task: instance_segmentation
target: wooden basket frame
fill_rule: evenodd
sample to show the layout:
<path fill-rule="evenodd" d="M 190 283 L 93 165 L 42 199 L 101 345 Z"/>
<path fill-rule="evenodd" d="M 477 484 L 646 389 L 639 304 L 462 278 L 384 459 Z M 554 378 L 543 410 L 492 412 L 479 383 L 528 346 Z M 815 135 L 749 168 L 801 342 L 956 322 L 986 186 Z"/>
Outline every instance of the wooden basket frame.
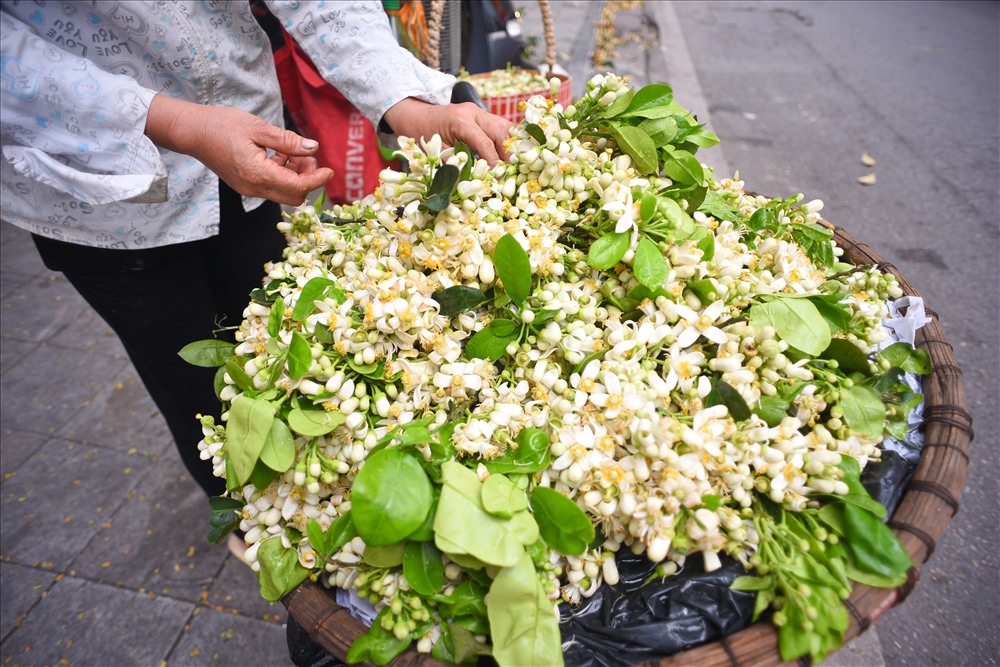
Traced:
<path fill-rule="evenodd" d="M 929 354 L 932 362 L 932 372 L 923 378 L 924 411 L 923 418 L 924 443 L 918 466 L 889 524 L 914 562 L 904 585 L 894 589 L 882 589 L 856 584 L 845 604 L 850 614 L 850 625 L 845 635 L 845 643 L 863 633 L 888 609 L 903 602 L 918 582 L 921 568 L 931 556 L 948 523 L 958 510 L 974 434 L 961 371 L 934 312 L 925 308 L 931 321 L 916 332 L 915 345 Z M 645 664 L 651 667 L 676 667 L 695 664 L 701 667 L 766 667 L 785 664 L 780 658 L 777 631 L 769 621 L 760 621 L 727 637 Z M 368 629 L 335 602 L 330 592 L 317 583 L 307 580 L 282 600 L 288 612 L 318 644 L 342 660 L 355 638 Z M 917 290 L 898 270 L 863 243 L 840 228 L 826 223 L 834 232 L 834 240 L 844 251 L 844 260 L 858 266 L 875 266 L 896 276 L 905 295 L 919 296 Z M 411 647 L 391 664 L 398 666 L 441 667 L 445 664 L 417 651 Z M 798 662 L 807 666 L 805 657 Z"/>

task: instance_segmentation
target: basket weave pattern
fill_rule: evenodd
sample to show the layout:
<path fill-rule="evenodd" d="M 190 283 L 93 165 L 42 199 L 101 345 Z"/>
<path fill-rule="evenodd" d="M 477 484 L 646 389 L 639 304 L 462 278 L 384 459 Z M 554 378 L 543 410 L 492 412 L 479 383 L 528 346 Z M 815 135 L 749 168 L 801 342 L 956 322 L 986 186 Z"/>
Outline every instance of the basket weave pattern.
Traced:
<path fill-rule="evenodd" d="M 924 377 L 924 446 L 917 469 L 889 523 L 915 563 L 905 583 L 897 589 L 878 589 L 856 584 L 849 599 L 844 602 L 852 619 L 845 636 L 845 643 L 863 633 L 888 609 L 903 602 L 918 582 L 921 567 L 931 556 L 948 523 L 958 510 L 974 434 L 961 371 L 933 311 L 925 309 L 932 321 L 916 332 L 916 346 L 929 354 L 933 365 L 931 374 Z M 354 639 L 368 629 L 336 603 L 331 594 L 319 584 L 307 580 L 282 600 L 288 612 L 318 644 L 342 660 Z M 777 632 L 770 622 L 762 621 L 722 639 L 646 664 L 652 667 L 676 667 L 694 664 L 704 667 L 770 666 L 783 664 L 778 651 Z M 912 284 L 866 245 L 841 229 L 831 226 L 835 233 L 834 239 L 844 251 L 844 260 L 858 266 L 875 266 L 896 276 L 905 295 L 920 296 Z M 445 664 L 410 648 L 392 663 L 400 667 L 414 665 L 437 667 Z"/>

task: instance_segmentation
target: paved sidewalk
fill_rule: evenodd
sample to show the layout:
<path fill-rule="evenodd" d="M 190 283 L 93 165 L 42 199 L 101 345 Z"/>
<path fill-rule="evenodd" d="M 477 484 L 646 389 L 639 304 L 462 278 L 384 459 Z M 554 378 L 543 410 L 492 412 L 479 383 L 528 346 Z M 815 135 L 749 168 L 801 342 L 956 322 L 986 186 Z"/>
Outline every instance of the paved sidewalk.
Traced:
<path fill-rule="evenodd" d="M 0 227 L 0 391 L 2 395 L 2 443 L 0 495 L 0 652 L 2 665 L 290 665 L 285 641 L 284 608 L 260 599 L 254 575 L 224 548 L 206 542 L 208 506 L 204 495 L 186 474 L 167 430 L 115 336 L 64 279 L 44 268 L 27 233 L 4 223 Z"/>

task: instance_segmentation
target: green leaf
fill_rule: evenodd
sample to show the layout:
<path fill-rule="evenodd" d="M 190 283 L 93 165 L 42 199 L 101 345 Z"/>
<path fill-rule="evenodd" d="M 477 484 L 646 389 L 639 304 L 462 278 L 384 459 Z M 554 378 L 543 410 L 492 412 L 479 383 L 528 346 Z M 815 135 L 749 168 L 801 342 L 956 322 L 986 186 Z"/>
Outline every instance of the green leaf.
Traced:
<path fill-rule="evenodd" d="M 410 635 L 401 640 L 396 638 L 393 632 L 382 627 L 382 619 L 390 615 L 392 610 L 386 606 L 376 618 L 367 632 L 357 637 L 352 643 L 345 657 L 349 664 L 368 662 L 378 665 L 386 665 L 390 663 L 410 645 L 412 639 Z"/>
<path fill-rule="evenodd" d="M 601 270 L 608 270 L 620 261 L 629 248 L 631 235 L 627 232 L 616 233 L 611 232 L 596 240 L 590 247 L 587 259 L 587 263 L 594 268 Z"/>
<path fill-rule="evenodd" d="M 223 365 L 228 357 L 234 353 L 235 345 L 225 341 L 210 339 L 188 343 L 178 353 L 187 363 L 201 367 L 218 367 Z"/>
<path fill-rule="evenodd" d="M 711 391 L 705 400 L 707 406 L 722 405 L 726 406 L 730 416 L 736 421 L 743 421 L 750 418 L 753 413 L 743 397 L 736 389 L 721 379 L 713 380 Z"/>
<path fill-rule="evenodd" d="M 366 564 L 376 568 L 394 568 L 403 564 L 405 551 L 408 542 L 404 541 L 400 541 L 386 545 L 376 546 L 370 545 L 366 545 L 362 560 Z"/>
<path fill-rule="evenodd" d="M 285 304 L 283 299 L 279 297 L 273 303 L 270 312 L 268 321 L 267 330 L 269 337 L 273 339 L 277 338 L 280 333 L 285 311 Z"/>
<path fill-rule="evenodd" d="M 633 163 L 639 173 L 646 176 L 657 171 L 658 163 L 655 145 L 649 135 L 639 128 L 626 125 L 611 124 L 608 129 L 619 145 L 620 149 L 632 158 Z"/>
<path fill-rule="evenodd" d="M 274 602 L 278 601 L 290 592 L 308 576 L 309 570 L 299 565 L 297 552 L 295 548 L 287 549 L 283 546 L 281 537 L 277 536 L 265 539 L 261 542 L 257 552 L 257 556 L 260 567 L 258 575 L 262 597 L 269 601 Z"/>
<path fill-rule="evenodd" d="M 268 379 L 268 386 L 273 387 L 281 376 L 284 369 L 288 353 L 287 349 L 280 351 L 273 359 L 269 370 Z M 270 342 L 276 343 L 276 339 L 272 339 Z"/>
<path fill-rule="evenodd" d="M 313 549 L 321 562 L 327 559 L 332 553 L 326 548 L 326 535 L 321 525 L 315 518 L 310 518 L 307 523 L 306 528 L 306 534 Z"/>
<path fill-rule="evenodd" d="M 769 427 L 776 427 L 787 416 L 787 412 L 790 406 L 788 402 L 777 396 L 766 396 L 762 395 L 753 409 L 753 413 L 765 421 Z"/>
<path fill-rule="evenodd" d="M 279 473 L 285 472 L 293 465 L 295 457 L 295 451 L 294 437 L 284 422 L 279 419 L 274 419 L 271 424 L 271 428 L 260 454 L 259 460 L 269 468 Z"/>
<path fill-rule="evenodd" d="M 861 372 L 859 373 L 870 374 L 870 365 L 867 356 L 853 343 L 847 339 L 833 338 L 828 346 L 819 357 L 838 361 L 840 371 L 847 373 Z"/>
<path fill-rule="evenodd" d="M 242 500 L 222 496 L 209 498 L 212 511 L 209 521 L 211 528 L 207 538 L 210 543 L 218 544 L 223 537 L 238 527 L 241 519 L 241 511 L 245 503 Z"/>
<path fill-rule="evenodd" d="M 357 530 L 353 522 L 352 516 L 350 510 L 340 516 L 330 526 L 327 531 L 327 546 L 332 554 L 341 548 L 358 535 Z"/>
<path fill-rule="evenodd" d="M 715 246 L 715 237 L 709 233 L 697 243 L 697 248 L 703 252 L 702 261 L 708 262 L 714 258 Z"/>
<path fill-rule="evenodd" d="M 287 418 L 288 425 L 294 432 L 307 437 L 317 437 L 331 432 L 344 423 L 346 418 L 344 414 L 338 411 L 328 411 L 321 408 L 299 408 L 291 409 Z"/>
<path fill-rule="evenodd" d="M 636 92 L 622 117 L 637 116 L 641 117 L 652 118 L 661 113 L 670 112 L 670 105 L 673 100 L 673 91 L 667 84 L 653 83 L 645 86 Z"/>
<path fill-rule="evenodd" d="M 458 665 L 475 665 L 477 655 L 493 655 L 490 646 L 486 644 L 480 644 L 476 639 L 475 634 L 489 634 L 488 624 L 481 623 L 482 632 L 475 633 L 463 625 L 462 621 L 468 623 L 468 619 L 459 619 L 453 622 L 441 622 L 441 638 L 435 643 L 431 653 L 432 657 L 447 664 Z"/>
<path fill-rule="evenodd" d="M 599 116 L 605 119 L 610 119 L 615 117 L 627 110 L 635 94 L 634 90 L 629 89 L 625 93 L 618 96 L 613 103 L 606 108 Z"/>
<path fill-rule="evenodd" d="M 483 481 L 482 491 L 482 502 L 484 510 L 493 515 L 505 519 L 511 518 L 514 514 L 527 508 L 528 504 L 525 492 L 514 484 L 511 480 L 502 474 L 492 474 Z"/>
<path fill-rule="evenodd" d="M 226 483 L 226 490 L 229 492 L 235 492 L 240 490 L 243 485 L 237 478 L 233 464 L 233 460 L 231 456 L 227 456 L 225 461 Z"/>
<path fill-rule="evenodd" d="M 230 408 L 226 429 L 226 442 L 227 458 L 232 461 L 235 475 L 239 484 L 245 483 L 251 475 L 270 434 L 275 412 L 273 406 L 267 401 L 240 396 L 235 398 Z"/>
<path fill-rule="evenodd" d="M 439 167 L 435 173 L 426 199 L 418 205 L 420 209 L 436 214 L 440 213 L 450 204 L 452 195 L 459 181 L 460 171 L 456 165 L 444 164 Z"/>
<path fill-rule="evenodd" d="M 904 576 L 913 564 L 907 552 L 890 528 L 870 512 L 855 505 L 845 504 L 843 508 L 843 524 L 846 547 L 851 557 L 851 564 L 857 571 L 890 579 Z"/>
<path fill-rule="evenodd" d="M 877 588 L 897 588 L 907 581 L 907 575 L 905 572 L 901 574 L 890 576 L 872 574 L 859 569 L 852 564 L 848 564 L 847 571 L 847 575 L 851 580 L 870 587 Z"/>
<path fill-rule="evenodd" d="M 660 118 L 653 118 L 645 120 L 638 125 L 640 129 L 649 135 L 655 146 L 659 147 L 668 144 L 676 137 L 678 128 L 675 120 L 670 117 L 662 117 Z"/>
<path fill-rule="evenodd" d="M 514 237 L 508 233 L 503 236 L 496 244 L 493 255 L 493 260 L 498 278 L 502 281 L 503 286 L 509 296 L 519 307 L 523 307 L 524 302 L 530 294 L 531 284 L 531 270 L 529 256 Z"/>
<path fill-rule="evenodd" d="M 531 492 L 530 501 L 541 534 L 546 543 L 555 550 L 568 555 L 581 555 L 595 538 L 595 529 L 588 515 L 573 501 L 555 490 L 545 487 L 537 487 Z"/>
<path fill-rule="evenodd" d="M 432 542 L 425 541 L 421 542 L 410 542 L 406 547 L 403 560 L 403 573 L 407 581 L 414 590 L 421 595 L 430 596 L 439 592 L 444 584 L 444 566 L 440 552 Z"/>
<path fill-rule="evenodd" d="M 465 353 L 470 358 L 480 358 L 495 361 L 505 356 L 508 344 L 517 340 L 519 336 L 519 328 L 515 322 L 505 319 L 495 319 L 483 329 L 473 335 L 466 344 Z"/>
<path fill-rule="evenodd" d="M 301 322 L 316 309 L 315 302 L 323 299 L 328 288 L 336 284 L 334 281 L 328 278 L 318 276 L 309 280 L 303 287 L 299 295 L 293 310 L 292 319 L 296 321 Z"/>
<path fill-rule="evenodd" d="M 900 368 L 907 372 L 925 375 L 930 373 L 932 364 L 929 355 L 925 350 L 913 348 L 908 342 L 898 342 L 891 345 L 880 352 L 880 358 L 887 360 L 891 366 Z"/>
<path fill-rule="evenodd" d="M 831 333 L 828 325 L 813 303 L 805 299 L 783 298 L 776 298 L 765 303 L 751 306 L 751 320 L 756 321 L 759 317 L 774 327 L 777 335 L 793 347 L 811 356 L 819 356 L 831 343 Z"/>
<path fill-rule="evenodd" d="M 463 285 L 456 285 L 446 289 L 437 291 L 432 294 L 432 298 L 438 302 L 440 315 L 451 317 L 462 312 L 471 310 L 486 300 L 486 295 L 478 289 Z"/>
<path fill-rule="evenodd" d="M 224 366 L 225 370 L 238 388 L 244 391 L 254 389 L 253 381 L 238 362 L 236 357 L 229 357 L 226 361 Z"/>
<path fill-rule="evenodd" d="M 635 277 L 642 284 L 653 290 L 662 287 L 669 274 L 669 269 L 658 245 L 644 235 L 639 241 L 633 260 L 632 266 Z"/>
<path fill-rule="evenodd" d="M 225 374 L 226 370 L 224 365 L 217 368 L 213 378 L 213 387 L 216 398 L 218 398 L 221 402 L 221 397 L 222 391 L 227 384 L 225 380 Z"/>
<path fill-rule="evenodd" d="M 652 219 L 657 209 L 657 196 L 648 192 L 643 192 L 640 199 L 640 208 L 639 210 L 640 222 L 647 223 Z"/>
<path fill-rule="evenodd" d="M 668 177 L 678 183 L 700 185 L 705 181 L 704 170 L 700 163 L 689 151 L 665 149 L 669 158 L 664 163 L 663 168 Z"/>
<path fill-rule="evenodd" d="M 742 216 L 736 208 L 731 204 L 729 199 L 723 197 L 715 192 L 708 192 L 704 200 L 698 210 L 699 210 L 719 220 L 725 220 L 735 222 L 741 221 Z"/>
<path fill-rule="evenodd" d="M 822 298 L 808 297 L 808 299 L 817 309 L 829 325 L 832 334 L 848 331 L 852 320 L 851 315 L 845 306 L 831 302 Z"/>
<path fill-rule="evenodd" d="M 553 603 L 548 597 L 528 553 L 523 553 L 512 566 L 502 568 L 491 586 L 486 600 L 489 618 L 494 657 L 500 665 L 516 665 L 524 667 L 541 666 L 550 667 L 563 664 L 560 633 Z"/>
<path fill-rule="evenodd" d="M 685 140 L 701 148 L 708 148 L 717 145 L 720 141 L 719 137 L 713 132 L 702 127 L 686 135 Z"/>
<path fill-rule="evenodd" d="M 430 541 L 434 540 L 433 523 L 440 497 L 440 488 L 434 484 L 440 484 L 440 463 L 430 463 L 425 469 L 432 481 L 432 499 L 431 508 L 423 523 L 408 536 L 408 540 L 419 542 Z"/>
<path fill-rule="evenodd" d="M 678 202 L 669 197 L 659 197 L 657 204 L 658 209 L 666 220 L 672 225 L 678 228 L 687 223 L 693 223 L 692 219 L 687 215 Z"/>
<path fill-rule="evenodd" d="M 765 577 L 753 576 L 739 576 L 730 586 L 731 590 L 744 591 L 760 591 L 765 590 L 774 586 L 773 577 L 769 576 Z"/>
<path fill-rule="evenodd" d="M 313 362 L 311 347 L 302 335 L 297 332 L 292 332 L 291 339 L 288 350 L 288 360 L 287 358 L 289 376 L 293 379 L 300 379 L 307 373 Z"/>
<path fill-rule="evenodd" d="M 482 503 L 482 485 L 475 472 L 456 462 L 450 461 L 442 465 L 443 485 L 434 522 L 435 542 L 439 549 L 448 554 L 467 554 L 488 564 L 504 567 L 516 564 L 525 553 L 519 534 L 519 528 L 509 520 L 501 519 L 486 512 Z M 525 511 L 518 514 L 530 517 Z"/>
<path fill-rule="evenodd" d="M 512 473 L 529 473 L 538 472 L 548 467 L 550 463 L 550 455 L 548 447 L 549 439 L 546 433 L 540 429 L 529 427 L 521 430 L 516 440 L 517 447 L 509 445 L 502 456 L 487 460 L 483 463 L 491 473 L 507 474 Z"/>
<path fill-rule="evenodd" d="M 431 508 L 432 500 L 431 482 L 417 460 L 403 449 L 393 447 L 369 455 L 351 487 L 352 519 L 359 534 L 366 543 L 374 546 L 387 545 L 404 539 L 421 525 Z"/>
<path fill-rule="evenodd" d="M 459 179 L 459 182 L 461 182 L 469 180 L 475 160 L 474 160 L 472 151 L 467 144 L 461 141 L 454 142 L 454 154 L 464 153 L 468 156 L 464 166 L 462 167 Z"/>
<path fill-rule="evenodd" d="M 882 437 L 886 412 L 885 407 L 878 393 L 870 387 L 858 385 L 842 389 L 840 405 L 844 414 L 844 420 L 851 429 L 858 432 L 867 434 L 871 438 L 876 440 Z"/>
<path fill-rule="evenodd" d="M 849 493 L 845 496 L 836 496 L 837 500 L 857 505 L 869 511 L 878 518 L 883 519 L 887 516 L 887 509 L 872 498 L 860 480 L 860 465 L 857 460 L 850 456 L 844 455 L 837 467 L 843 471 L 844 475 L 842 479 L 849 488 Z"/>
<path fill-rule="evenodd" d="M 266 489 L 277 476 L 278 472 L 270 468 L 260 460 L 258 460 L 247 482 L 255 487 L 259 489 Z"/>
<path fill-rule="evenodd" d="M 540 146 L 545 146 L 547 142 L 547 139 L 543 130 L 539 125 L 532 123 L 525 123 L 524 128 L 528 135 Z"/>

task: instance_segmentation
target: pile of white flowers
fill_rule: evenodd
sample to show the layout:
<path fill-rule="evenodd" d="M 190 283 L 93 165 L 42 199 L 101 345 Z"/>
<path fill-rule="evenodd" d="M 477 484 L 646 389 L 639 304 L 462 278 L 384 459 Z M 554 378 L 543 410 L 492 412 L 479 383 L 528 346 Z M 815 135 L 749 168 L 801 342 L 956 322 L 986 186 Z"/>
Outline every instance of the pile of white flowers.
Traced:
<path fill-rule="evenodd" d="M 501 97 L 548 91 L 550 85 L 549 80 L 537 71 L 518 68 L 508 66 L 507 68 L 471 75 L 464 71 L 460 72 L 458 79 L 470 82 L 482 98 Z"/>
<path fill-rule="evenodd" d="M 816 503 L 817 494 L 848 494 L 838 462 L 849 456 L 861 465 L 878 456 L 882 429 L 862 429 L 834 405 L 851 387 L 832 373 L 837 361 L 791 349 L 780 320 L 764 307 L 838 294 L 831 302 L 847 323 L 837 335 L 865 357 L 884 337 L 885 300 L 902 294 L 892 278 L 872 268 L 844 270 L 830 241 L 830 266 L 821 266 L 791 229 L 816 229 L 822 203 L 747 194 L 738 175 L 718 181 L 706 174 L 707 205 L 691 211 L 685 196 L 668 197 L 673 180 L 660 170 L 641 170 L 615 137 L 581 127 L 628 91 L 627 82 L 611 74 L 592 79 L 586 99 L 567 109 L 542 95 L 530 99 L 507 144 L 511 159 L 492 168 L 466 151 L 442 147 L 440 139 L 400 141 L 408 173 L 385 170 L 378 191 L 357 204 L 324 210 L 305 205 L 278 225 L 290 243 L 283 260 L 267 266 L 266 285 L 249 305 L 236 336 L 235 363 L 226 364 L 220 398 L 228 406 L 247 392 L 336 415 L 331 427 L 313 432 L 291 425 L 295 458 L 258 488 L 252 481 L 231 486 L 251 566 L 260 571 L 258 548 L 270 537 L 280 537 L 302 567 L 398 613 L 400 596 L 412 591 L 400 568 L 380 568 L 365 562 L 366 543 L 355 535 L 325 559 L 309 537 L 310 519 L 326 530 L 352 507 L 352 483 L 371 451 L 415 423 L 432 431 L 449 425 L 454 458 L 486 478 L 485 463 L 509 453 L 526 429 L 539 429 L 548 438 L 548 462 L 530 481 L 569 497 L 590 518 L 601 538 L 576 556 L 550 549 L 541 565 L 550 599 L 576 603 L 618 577 L 613 554 L 624 547 L 645 554 L 669 575 L 699 552 L 708 571 L 718 567 L 721 552 L 750 563 L 760 541 L 751 516 L 758 495 L 794 512 Z M 220 477 L 227 477 L 227 428 L 205 417 L 202 451 Z M 516 295 L 501 245 L 510 236 L 531 265 L 525 295 Z M 437 208 L 425 205 L 445 164 L 462 174 Z M 655 289 L 647 288 L 646 241 L 662 254 L 664 270 Z M 444 315 L 439 297 L 459 287 L 482 296 Z M 445 557 L 444 596 L 467 579 L 467 570 Z M 743 223 L 759 211 L 770 212 L 773 232 L 751 234 Z M 595 246 L 623 242 L 620 255 L 603 268 Z M 428 621 L 417 648 L 430 650 L 442 629 Z M 426 617 L 407 596 L 409 630 Z M 483 331 L 478 344 L 494 353 L 472 354 L 470 342 Z M 752 412 L 734 417 L 734 401 Z M 430 445 L 416 447 L 430 461 Z M 508 72 L 502 86 L 515 85 Z"/>

